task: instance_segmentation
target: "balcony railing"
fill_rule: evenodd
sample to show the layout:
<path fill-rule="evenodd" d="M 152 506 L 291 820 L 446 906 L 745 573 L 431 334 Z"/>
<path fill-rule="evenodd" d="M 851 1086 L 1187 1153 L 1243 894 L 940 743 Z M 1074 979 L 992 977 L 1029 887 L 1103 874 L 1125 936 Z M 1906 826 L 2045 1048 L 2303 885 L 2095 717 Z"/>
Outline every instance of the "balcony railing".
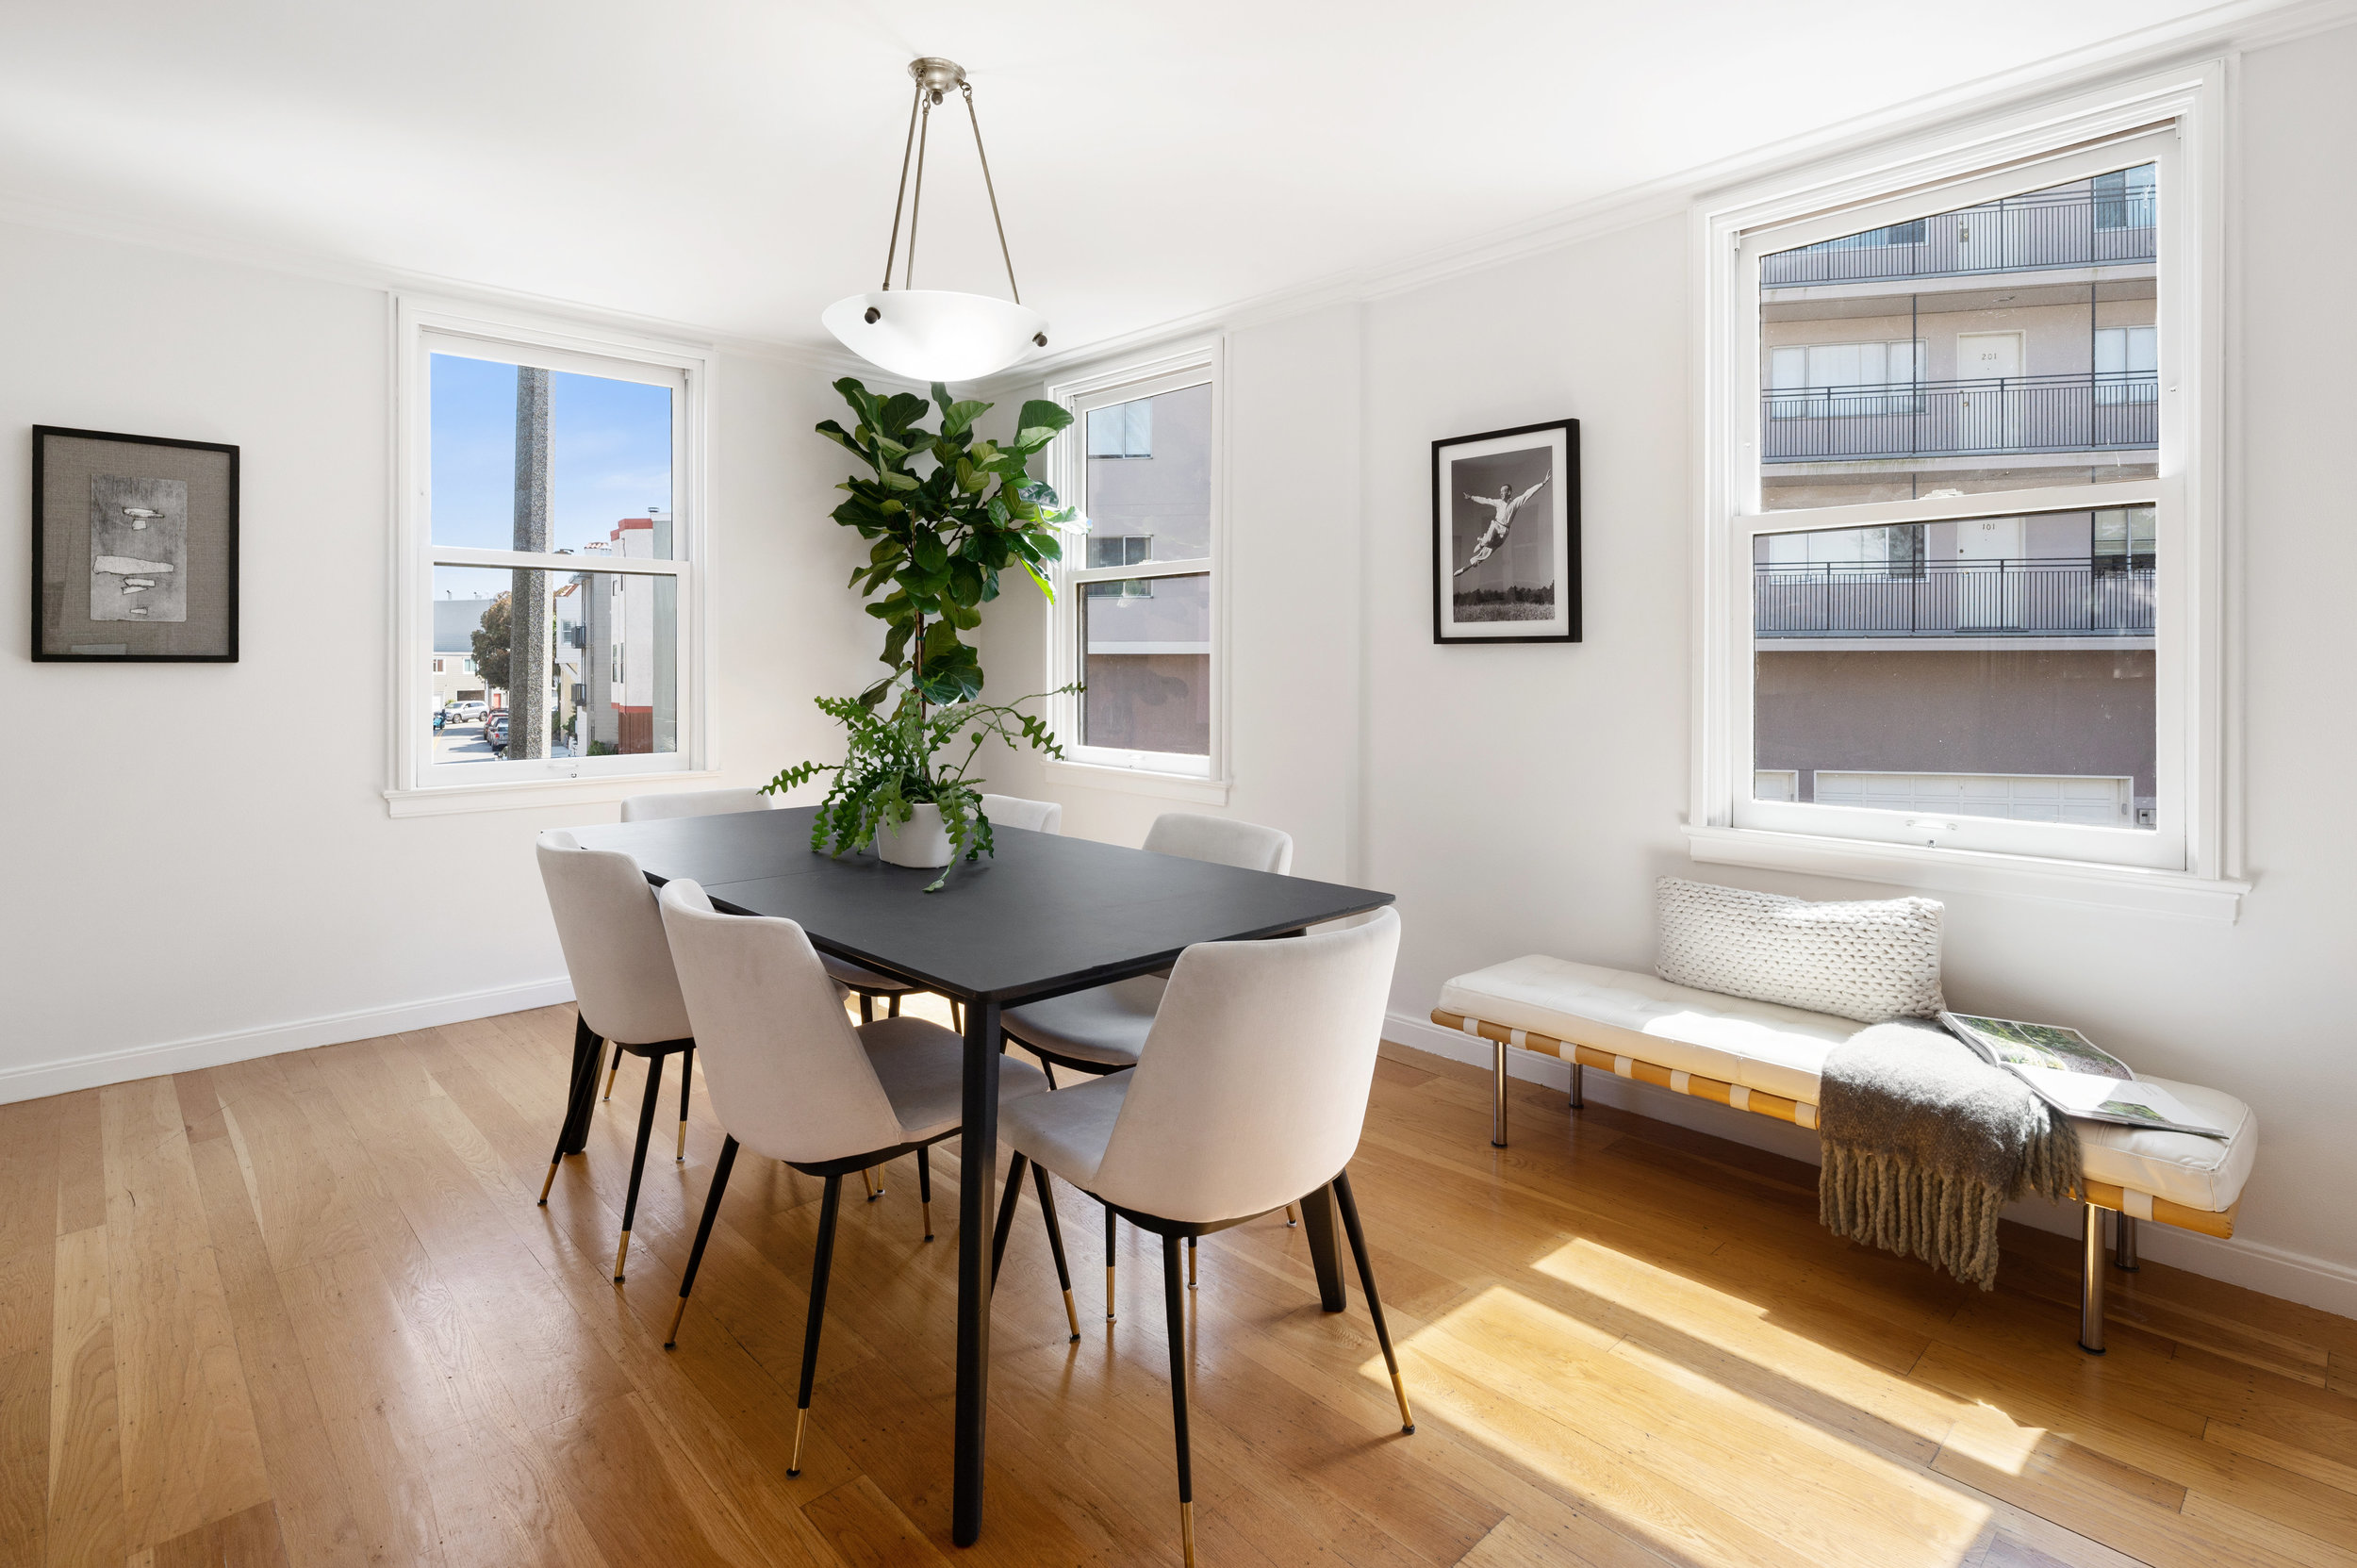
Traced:
<path fill-rule="evenodd" d="M 1919 456 L 1963 456 L 2151 448 L 2157 445 L 2158 402 L 2155 371 L 2092 372 L 1963 381 L 1904 383 L 1774 389 L 1762 393 L 1764 462 L 1791 462 Z"/>
<path fill-rule="evenodd" d="M 1766 256 L 1761 260 L 1762 287 L 1888 280 L 2153 261 L 2155 257 L 2153 197 L 2149 188 L 2098 193 L 2083 186 L 2075 190 L 2021 196 Z"/>
<path fill-rule="evenodd" d="M 1891 566 L 1880 564 L 1758 564 L 1755 569 L 1755 635 L 1759 638 L 1838 638 L 2032 636 L 2148 637 L 2153 635 L 2154 570 L 2149 564 L 2083 559 L 2000 559 Z"/>

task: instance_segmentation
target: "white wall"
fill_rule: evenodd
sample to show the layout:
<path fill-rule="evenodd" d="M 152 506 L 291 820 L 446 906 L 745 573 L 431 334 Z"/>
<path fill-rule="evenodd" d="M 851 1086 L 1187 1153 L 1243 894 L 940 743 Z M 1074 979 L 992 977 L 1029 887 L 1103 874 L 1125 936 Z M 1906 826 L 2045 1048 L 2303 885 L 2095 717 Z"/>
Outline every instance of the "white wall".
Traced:
<path fill-rule="evenodd" d="M 8 823 L 0 885 L 0 1100 L 559 999 L 569 995 L 529 847 L 538 826 L 614 818 L 614 804 L 389 820 L 386 811 L 387 309 L 385 292 L 58 233 L 0 225 L 0 492 L 8 524 L 0 555 L 0 710 L 12 718 L 0 773 L 0 820 Z M 229 442 L 242 447 L 242 658 L 233 666 L 34 665 L 27 656 L 29 430 L 34 422 Z M 857 543 L 829 520 L 833 448 L 807 432 L 832 399 L 822 375 L 800 363 L 728 355 L 717 370 L 713 514 L 727 569 L 715 587 L 721 644 L 716 710 L 726 784 L 750 783 L 835 744 L 805 696 L 854 685 L 870 624 L 840 591 Z"/>
<path fill-rule="evenodd" d="M 1411 291 L 1234 335 L 1230 360 L 1236 815 L 1275 823 L 1322 849 L 1303 868 L 1329 875 L 1332 824 L 1360 814 L 1363 850 L 1343 860 L 1353 879 L 1397 893 L 1406 926 L 1393 999 L 1393 1038 L 1461 1053 L 1466 1043 L 1421 1022 L 1445 977 L 1531 950 L 1650 968 L 1653 878 L 1671 873 L 1828 899 L 1878 896 L 1876 885 L 1697 865 L 1687 857 L 1692 497 L 1688 226 L 1675 217 Z M 2264 1150 L 2231 1245 L 2149 1227 L 2150 1254 L 2357 1314 L 2357 1231 L 2347 1221 L 2357 1087 L 2357 1018 L 2347 998 L 2357 961 L 2357 837 L 2343 828 L 2357 747 L 2345 693 L 2357 550 L 2339 482 L 2356 410 L 2357 324 L 2318 304 L 2315 280 L 2357 248 L 2351 205 L 2324 197 L 2357 134 L 2357 106 L 2336 86 L 2357 72 L 2357 30 L 2343 30 L 2247 58 L 2235 169 L 2241 217 L 2236 378 L 2244 441 L 2235 530 L 2248 784 L 2241 803 L 2255 889 L 2232 929 L 1989 896 L 1947 894 L 1949 997 L 1973 1010 L 2076 1022 L 2146 1071 L 2229 1088 L 2257 1109 Z M 1567 415 L 1582 420 L 1586 641 L 1577 646 L 1434 647 L 1429 637 L 1429 441 Z M 1339 571 L 1333 475 L 1360 470 L 1364 619 L 1342 635 L 1339 605 L 1299 614 L 1303 585 Z M 1813 1154 L 1814 1138 L 1768 1121 L 1591 1076 L 1591 1094 L 1790 1152 Z M 1068 830 L 1134 843 L 1162 801 L 1087 788 L 1032 785 L 1066 801 Z M 1017 602 L 990 618 L 988 651 L 1036 651 L 1038 611 Z M 1520 1069 L 1562 1082 L 1561 1065 L 1517 1055 Z M 2043 1208 L 2022 1216 L 2060 1230 L 2076 1215 Z M 1356 466 L 1345 450 L 1353 414 L 1363 432 Z"/>

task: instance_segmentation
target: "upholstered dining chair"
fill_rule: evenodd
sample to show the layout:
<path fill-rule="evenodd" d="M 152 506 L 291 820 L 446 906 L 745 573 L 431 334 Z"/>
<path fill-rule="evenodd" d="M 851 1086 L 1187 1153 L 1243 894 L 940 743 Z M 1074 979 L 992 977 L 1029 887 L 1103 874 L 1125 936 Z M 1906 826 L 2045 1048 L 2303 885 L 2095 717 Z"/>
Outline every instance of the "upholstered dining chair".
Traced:
<path fill-rule="evenodd" d="M 1034 801 L 1014 797 L 986 793 L 981 796 L 982 813 L 996 826 L 1003 826 L 1060 835 L 1063 808 L 1059 802 Z"/>
<path fill-rule="evenodd" d="M 1294 939 L 1199 944 L 1186 949 L 1176 965 L 1135 1069 L 1052 1094 L 1030 1097 L 1003 1108 L 1000 1129 L 1014 1149 L 997 1230 L 1003 1236 L 1017 1206 L 1027 1161 L 1066 1180 L 1162 1241 L 1182 1544 L 1187 1563 L 1195 1562 L 1186 1379 L 1188 1344 L 1178 1260 L 1178 1241 L 1228 1229 L 1331 1184 L 1398 1404 L 1403 1432 L 1415 1429 L 1346 1169 L 1360 1138 L 1399 938 L 1399 916 L 1387 907 L 1361 924 Z"/>
<path fill-rule="evenodd" d="M 1136 1066 L 1167 982 L 1163 976 L 1146 975 L 1008 1010 L 1002 1015 L 1003 1033 L 1042 1061 L 1052 1088 L 1057 1067 L 1091 1077 L 1116 1073 Z M 1164 813 L 1151 825 L 1142 847 L 1148 851 L 1282 875 L 1290 872 L 1294 844 L 1289 834 L 1274 828 L 1200 814 Z M 1106 1213 L 1106 1316 L 1114 1318 L 1116 1218 L 1110 1207 Z M 1194 1238 L 1188 1238 L 1189 1288 L 1194 1287 L 1195 1269 Z M 1289 1208 L 1287 1224 L 1297 1223 Z"/>
<path fill-rule="evenodd" d="M 583 849 L 571 833 L 554 829 L 539 834 L 535 850 L 585 1029 L 622 1052 L 646 1058 L 648 1070 L 614 1271 L 618 1282 L 623 1276 L 666 1059 L 676 1053 L 682 1060 L 679 1135 L 676 1158 L 684 1161 L 695 1045 L 653 893 L 634 859 L 624 852 Z M 538 1200 L 544 1206 L 565 1156 L 562 1132 Z"/>
<path fill-rule="evenodd" d="M 806 933 L 792 919 L 719 915 L 699 884 L 684 878 L 665 884 L 658 902 L 682 989 L 704 1052 L 709 1104 L 727 1132 L 682 1281 L 666 1349 L 673 1347 L 738 1149 L 782 1161 L 824 1181 L 802 1355 L 795 1441 L 787 1475 L 797 1476 L 812 1395 L 844 1174 L 915 1151 L 930 1210 L 926 1150 L 961 1131 L 964 1048 L 960 1038 L 928 1020 L 901 1016 L 850 1026 Z M 1017 1061 L 1000 1065 L 1000 1113 L 1047 1087 L 1044 1073 Z M 1052 1202 L 1046 1220 L 1074 1340 L 1080 1333 Z"/>
<path fill-rule="evenodd" d="M 622 800 L 619 819 L 625 823 L 651 820 L 770 810 L 778 804 L 778 798 L 757 787 L 733 787 L 641 795 Z"/>

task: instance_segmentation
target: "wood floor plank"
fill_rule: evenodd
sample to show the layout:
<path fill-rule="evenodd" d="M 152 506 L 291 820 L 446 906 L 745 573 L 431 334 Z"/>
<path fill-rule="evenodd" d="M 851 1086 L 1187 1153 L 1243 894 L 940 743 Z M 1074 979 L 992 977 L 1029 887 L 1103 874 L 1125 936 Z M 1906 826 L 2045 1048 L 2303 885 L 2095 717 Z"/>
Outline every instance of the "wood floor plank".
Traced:
<path fill-rule="evenodd" d="M 49 1436 L 47 1464 L 46 1562 L 54 1566 L 121 1561 L 127 1548 L 106 1226 L 102 1223 L 58 1237 L 57 1244 L 55 1322 L 49 1358 Z"/>
<path fill-rule="evenodd" d="M 863 1476 L 812 1500 L 802 1509 L 848 1568 L 947 1568 L 948 1561 L 868 1478 Z"/>
<path fill-rule="evenodd" d="M 159 1544 L 270 1499 L 269 1481 L 226 1298 L 209 1235 L 175 1086 L 168 1078 L 108 1087 L 102 1096 L 107 1185 L 107 1251 L 128 1538 L 132 1549 Z"/>
<path fill-rule="evenodd" d="M 213 1521 L 172 1540 L 157 1543 L 147 1557 L 152 1568 L 294 1568 L 288 1556 L 279 1520 L 272 1504 L 264 1502 Z"/>

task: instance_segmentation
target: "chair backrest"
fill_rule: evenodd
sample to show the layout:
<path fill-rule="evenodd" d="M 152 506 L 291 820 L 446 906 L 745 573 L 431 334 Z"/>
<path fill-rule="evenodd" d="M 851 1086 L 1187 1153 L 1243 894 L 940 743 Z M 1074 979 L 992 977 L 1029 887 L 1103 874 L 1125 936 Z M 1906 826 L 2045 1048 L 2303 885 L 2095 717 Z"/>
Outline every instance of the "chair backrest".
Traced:
<path fill-rule="evenodd" d="M 1314 1190 L 1347 1165 L 1360 1137 L 1399 940 L 1399 916 L 1388 907 L 1359 926 L 1291 939 L 1201 944 L 1186 949 L 1174 968 L 1092 1188 L 1110 1202 L 1169 1219 L 1207 1223 L 1261 1213 Z"/>
<path fill-rule="evenodd" d="M 984 793 L 981 798 L 983 814 L 995 824 L 1053 834 L 1061 831 L 1062 805 L 1058 802 L 1033 801 L 1020 798 Z"/>
<path fill-rule="evenodd" d="M 717 914 L 699 883 L 678 878 L 663 887 L 659 906 L 696 1033 L 698 1058 L 712 1109 L 727 1131 L 746 1147 L 765 1157 L 811 1164 L 894 1147 L 900 1140 L 899 1120 L 802 927 L 790 919 Z"/>
<path fill-rule="evenodd" d="M 1278 830 L 1228 818 L 1188 813 L 1166 813 L 1157 817 L 1146 836 L 1144 850 L 1212 863 L 1283 875 L 1290 872 L 1294 846 L 1290 835 Z"/>
<path fill-rule="evenodd" d="M 583 849 L 569 832 L 555 829 L 539 834 L 536 847 L 537 862 L 583 1019 L 603 1039 L 643 1045 L 687 1037 L 691 1032 L 653 892 L 635 860 L 625 852 Z"/>
<path fill-rule="evenodd" d="M 711 815 L 732 814 L 770 809 L 778 803 L 778 798 L 752 787 L 743 787 L 651 794 L 626 798 L 621 801 L 620 821 L 627 822 Z"/>

